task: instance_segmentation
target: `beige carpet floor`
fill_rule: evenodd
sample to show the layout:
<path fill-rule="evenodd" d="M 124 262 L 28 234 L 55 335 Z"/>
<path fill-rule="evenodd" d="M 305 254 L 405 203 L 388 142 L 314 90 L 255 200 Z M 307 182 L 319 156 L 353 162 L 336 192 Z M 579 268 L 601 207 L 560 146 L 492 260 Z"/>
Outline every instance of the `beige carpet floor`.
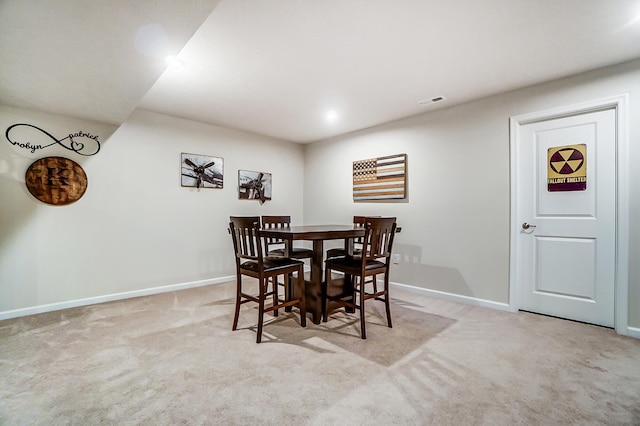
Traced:
<path fill-rule="evenodd" d="M 357 317 L 337 311 L 327 324 L 300 327 L 296 312 L 268 318 L 262 344 L 255 344 L 257 310 L 250 305 L 242 307 L 239 330 L 231 332 L 234 286 L 229 283 L 0 321 L 0 424 L 7 425 L 277 425 L 574 425 L 640 425 L 640 340 L 617 335 L 613 330 L 524 312 L 511 313 L 454 303 L 393 289 L 393 330 L 385 326 L 383 304 L 375 304 L 368 310 L 368 340 L 360 340 Z"/>

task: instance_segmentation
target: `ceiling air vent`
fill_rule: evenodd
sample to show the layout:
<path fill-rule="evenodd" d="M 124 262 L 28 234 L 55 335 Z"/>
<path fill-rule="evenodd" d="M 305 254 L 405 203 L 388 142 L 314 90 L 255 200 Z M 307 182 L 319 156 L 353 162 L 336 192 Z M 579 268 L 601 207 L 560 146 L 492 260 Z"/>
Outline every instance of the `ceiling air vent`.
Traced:
<path fill-rule="evenodd" d="M 427 106 L 436 103 L 444 101 L 447 99 L 445 96 L 437 96 L 430 99 L 427 99 L 419 101 L 418 104 L 422 106 Z"/>

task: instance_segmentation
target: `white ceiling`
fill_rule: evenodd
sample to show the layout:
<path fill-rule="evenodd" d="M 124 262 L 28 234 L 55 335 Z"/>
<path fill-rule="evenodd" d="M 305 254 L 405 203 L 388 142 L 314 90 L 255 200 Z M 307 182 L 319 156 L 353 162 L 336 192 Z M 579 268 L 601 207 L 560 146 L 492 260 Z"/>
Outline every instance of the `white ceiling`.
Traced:
<path fill-rule="evenodd" d="M 66 115 L 120 125 L 128 117 L 140 100 L 166 69 L 165 55 L 178 54 L 221 0 L 188 0 L 188 8 L 183 1 L 133 0 L 0 0 L 0 104 Z"/>
<path fill-rule="evenodd" d="M 318 140 L 525 86 L 640 57 L 640 0 L 172 0 L 118 0 L 98 1 L 76 0 L 0 0 L 0 103 L 116 124 L 121 124 L 135 107 L 302 143 Z M 186 65 L 181 68 L 166 68 L 163 58 L 175 53 Z M 419 101 L 442 95 L 448 100 L 422 107 Z M 331 124 L 324 119 L 328 110 L 335 110 L 339 117 Z"/>

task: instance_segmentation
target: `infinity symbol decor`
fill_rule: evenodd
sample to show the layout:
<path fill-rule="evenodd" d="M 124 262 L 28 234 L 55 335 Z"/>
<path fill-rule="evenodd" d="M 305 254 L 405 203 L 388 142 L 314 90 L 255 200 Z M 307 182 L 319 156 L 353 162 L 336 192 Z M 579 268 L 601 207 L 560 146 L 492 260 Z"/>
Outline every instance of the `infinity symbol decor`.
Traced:
<path fill-rule="evenodd" d="M 7 139 L 11 144 L 30 151 L 31 153 L 58 144 L 68 150 L 84 156 L 91 156 L 97 154 L 100 149 L 100 143 L 97 135 L 93 135 L 89 133 L 82 131 L 71 133 L 65 138 L 59 139 L 48 132 L 34 125 L 22 123 L 16 123 L 7 128 L 5 135 Z M 36 135 L 40 137 L 44 134 L 54 142 L 42 145 L 28 141 L 19 141 L 15 139 L 15 134 L 17 130 L 25 127 L 32 128 L 40 132 Z"/>

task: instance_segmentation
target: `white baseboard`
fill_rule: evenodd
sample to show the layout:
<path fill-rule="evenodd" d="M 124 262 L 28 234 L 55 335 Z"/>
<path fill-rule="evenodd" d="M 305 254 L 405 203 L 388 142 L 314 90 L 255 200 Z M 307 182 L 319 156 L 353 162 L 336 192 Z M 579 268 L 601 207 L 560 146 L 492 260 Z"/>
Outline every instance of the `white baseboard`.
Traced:
<path fill-rule="evenodd" d="M 203 286 L 223 283 L 235 280 L 235 275 L 224 277 L 169 285 L 106 295 L 74 300 L 36 306 L 0 312 L 0 320 L 4 320 L 36 314 L 89 305 L 144 296 L 181 290 Z M 514 311 L 508 303 L 503 303 L 424 288 L 398 283 L 391 282 L 389 285 L 408 291 L 432 297 L 471 305 L 512 312 Z M 640 328 L 634 327 L 626 327 L 628 337 L 640 338 Z"/>
<path fill-rule="evenodd" d="M 418 293 L 424 295 L 456 302 L 495 309 L 504 311 L 515 312 L 517 310 L 512 309 L 508 303 L 502 303 L 460 295 L 434 290 L 417 287 L 404 284 L 390 282 L 390 285 L 408 291 Z M 640 339 L 640 328 L 627 326 L 627 327 L 618 333 Z"/>
<path fill-rule="evenodd" d="M 182 290 L 197 287 L 228 282 L 236 279 L 235 275 L 230 276 L 169 285 L 113 294 L 61 302 L 42 305 L 0 312 L 0 320 L 13 318 L 42 313 L 83 306 L 143 296 Z"/>
<path fill-rule="evenodd" d="M 505 311 L 514 312 L 508 303 L 503 303 L 482 299 L 434 290 L 398 283 L 391 282 L 390 285 L 404 290 L 413 292 L 428 296 L 447 300 L 471 305 L 485 307 Z"/>
<path fill-rule="evenodd" d="M 640 328 L 636 327 L 629 327 L 628 325 L 627 330 L 627 335 L 635 338 L 640 339 Z"/>

